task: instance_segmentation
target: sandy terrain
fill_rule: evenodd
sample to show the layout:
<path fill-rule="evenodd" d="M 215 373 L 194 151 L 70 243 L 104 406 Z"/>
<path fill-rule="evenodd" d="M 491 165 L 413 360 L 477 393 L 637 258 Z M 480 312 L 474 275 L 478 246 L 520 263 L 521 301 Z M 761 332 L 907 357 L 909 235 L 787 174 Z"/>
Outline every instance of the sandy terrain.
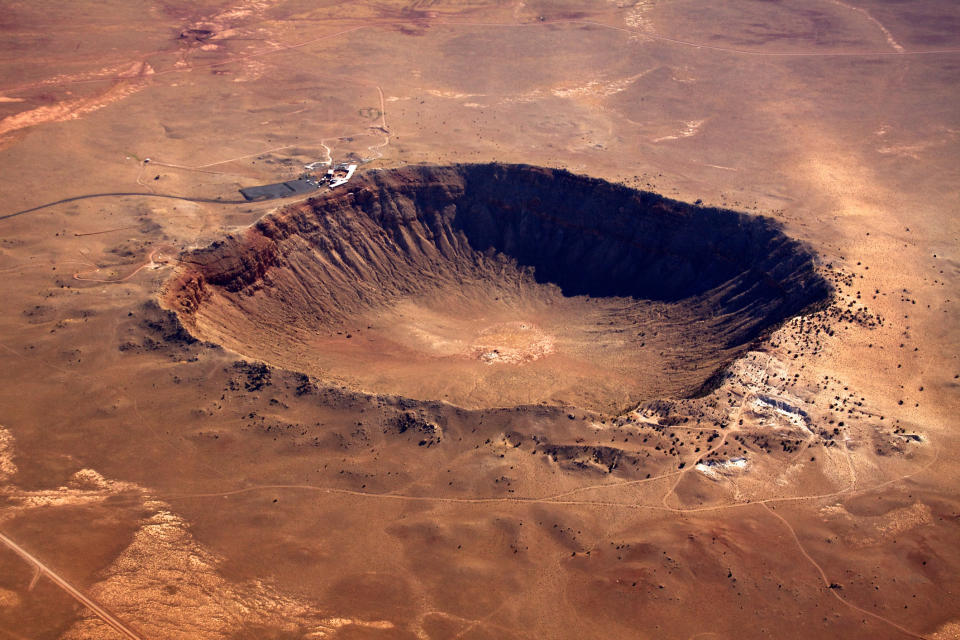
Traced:
<path fill-rule="evenodd" d="M 316 3 L 297 0 L 218 0 L 205 2 L 6 3 L 0 19 L 0 271 L 4 284 L 0 337 L 0 638 L 956 638 L 960 633 L 960 478 L 953 461 L 958 451 L 958 185 L 960 181 L 960 12 L 953 2 L 752 1 Z M 339 250 L 386 247 L 358 207 L 331 214 L 336 198 L 363 199 L 385 174 L 414 185 L 423 167 L 492 162 L 555 168 L 689 203 L 692 211 L 733 210 L 776 227 L 812 255 L 813 272 L 833 289 L 823 305 L 798 305 L 768 323 L 758 312 L 792 299 L 778 270 L 748 260 L 757 243 L 741 244 L 743 291 L 785 290 L 774 297 L 730 296 L 723 312 L 703 313 L 672 279 L 635 271 L 646 287 L 623 294 L 621 277 L 585 249 L 561 271 L 550 271 L 572 244 L 544 240 L 550 260 L 509 239 L 536 239 L 529 227 L 500 224 L 487 244 L 467 222 L 449 227 L 459 251 L 428 260 L 441 228 L 409 234 L 403 261 L 350 262 L 362 278 L 315 266 Z M 356 179 L 329 199 L 246 203 L 237 189 L 295 178 L 312 160 L 360 163 Z M 620 224 L 635 214 L 600 198 L 599 189 L 549 205 L 552 211 L 594 202 L 588 219 Z M 679 254 L 698 282 L 723 274 L 696 242 Z M 197 307 L 177 308 L 176 288 L 202 271 L 207 287 Z M 750 223 L 733 233 L 691 232 L 691 241 L 747 239 Z M 496 194 L 491 210 L 528 211 L 537 205 Z M 257 230 L 285 220 L 299 226 L 280 241 Z M 317 306 L 294 299 L 292 264 Z M 622 340 L 624 317 L 644 327 Z M 423 199 L 401 225 L 428 211 Z"/>

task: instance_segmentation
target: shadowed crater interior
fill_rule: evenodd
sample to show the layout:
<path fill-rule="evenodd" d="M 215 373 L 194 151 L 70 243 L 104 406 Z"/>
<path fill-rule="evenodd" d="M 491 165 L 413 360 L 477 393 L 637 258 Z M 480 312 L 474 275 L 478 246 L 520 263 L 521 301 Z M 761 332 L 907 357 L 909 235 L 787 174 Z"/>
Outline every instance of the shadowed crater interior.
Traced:
<path fill-rule="evenodd" d="M 566 403 L 602 410 L 621 409 L 648 398 L 697 394 L 716 371 L 781 322 L 829 299 L 830 287 L 815 273 L 812 254 L 767 218 L 698 207 L 559 170 L 488 164 L 414 167 L 367 172 L 343 189 L 284 208 L 264 218 L 240 235 L 184 255 L 181 266 L 165 288 L 164 301 L 194 335 L 247 356 L 368 391 L 482 407 L 538 403 Z"/>

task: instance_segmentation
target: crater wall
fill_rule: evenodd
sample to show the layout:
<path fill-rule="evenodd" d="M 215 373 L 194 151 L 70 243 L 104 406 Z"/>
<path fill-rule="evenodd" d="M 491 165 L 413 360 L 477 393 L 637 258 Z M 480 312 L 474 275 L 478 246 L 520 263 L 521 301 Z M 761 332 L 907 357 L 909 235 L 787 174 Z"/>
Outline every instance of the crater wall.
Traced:
<path fill-rule="evenodd" d="M 443 400 L 467 406 L 499 406 L 540 402 L 582 404 L 595 408 L 622 408 L 646 398 L 695 394 L 717 370 L 782 321 L 828 299 L 831 289 L 816 272 L 812 252 L 785 235 L 773 220 L 731 211 L 698 207 L 559 170 L 517 165 L 411 166 L 362 174 L 348 188 L 278 210 L 237 236 L 183 256 L 182 266 L 166 288 L 164 299 L 197 338 L 213 341 L 249 357 L 347 383 L 367 391 Z"/>

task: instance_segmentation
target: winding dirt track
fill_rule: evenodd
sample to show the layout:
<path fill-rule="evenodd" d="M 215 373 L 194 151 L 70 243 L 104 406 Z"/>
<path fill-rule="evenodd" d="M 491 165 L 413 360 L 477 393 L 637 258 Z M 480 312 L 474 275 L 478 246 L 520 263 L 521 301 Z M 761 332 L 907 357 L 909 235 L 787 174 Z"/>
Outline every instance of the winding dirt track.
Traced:
<path fill-rule="evenodd" d="M 562 500 L 558 499 L 582 491 L 594 489 L 618 488 L 653 481 L 680 474 L 676 471 L 646 479 L 613 483 L 605 483 L 585 486 L 561 493 L 542 497 L 485 497 L 463 498 L 392 493 L 380 493 L 304 484 L 275 484 L 255 485 L 237 489 L 216 492 L 166 495 L 165 499 L 183 499 L 221 497 L 270 490 L 296 490 L 356 496 L 366 498 L 404 501 L 464 504 L 505 503 L 613 507 L 632 509 L 646 509 L 682 513 L 691 513 L 715 511 L 779 503 L 786 503 L 868 493 L 914 477 L 931 469 L 939 458 L 939 450 L 935 448 L 930 460 L 912 472 L 866 487 L 855 489 L 851 486 L 830 493 L 764 498 L 703 507 L 682 508 L 651 504 L 592 500 Z"/>
<path fill-rule="evenodd" d="M 800 552 L 809 563 L 817 570 L 824 585 L 834 597 L 850 608 L 887 624 L 907 635 L 914 638 L 926 639 L 926 636 L 920 635 L 906 628 L 887 618 L 860 607 L 850 602 L 839 594 L 836 588 L 832 588 L 831 583 L 824 570 L 806 550 L 803 546 L 795 530 L 791 524 L 766 503 L 760 505 L 785 525 L 793 538 Z"/>
<path fill-rule="evenodd" d="M 4 534 L 0 532 L 0 541 L 10 549 L 36 568 L 38 572 L 46 575 L 58 586 L 79 602 L 89 609 L 115 631 L 132 640 L 144 640 L 143 636 L 137 634 L 110 612 L 85 595 L 35 557 L 25 550 Z"/>
<path fill-rule="evenodd" d="M 131 278 L 144 269 L 153 266 L 159 266 L 165 264 L 165 262 L 156 262 L 154 257 L 162 256 L 162 251 L 166 250 L 174 252 L 176 250 L 172 247 L 162 247 L 151 251 L 146 262 L 137 267 L 125 276 L 113 279 L 104 279 L 83 277 L 87 274 L 99 272 L 103 269 L 92 263 L 82 263 L 92 268 L 86 270 L 74 272 L 72 277 L 76 280 L 103 283 L 118 283 L 123 282 Z"/>
<path fill-rule="evenodd" d="M 342 494 L 360 497 L 403 501 L 470 504 L 501 503 L 604 507 L 657 510 L 678 513 L 691 513 L 705 511 L 715 511 L 759 505 L 782 523 L 788 530 L 803 557 L 816 569 L 822 582 L 834 597 L 848 607 L 886 624 L 910 637 L 923 639 L 927 637 L 910 630 L 887 618 L 863 608 L 849 601 L 831 587 L 832 583 L 823 568 L 804 548 L 793 526 L 769 505 L 777 503 L 820 499 L 868 492 L 902 481 L 926 471 L 937 461 L 939 451 L 935 449 L 933 458 L 914 472 L 882 482 L 871 487 L 855 489 L 851 486 L 835 492 L 825 494 L 763 499 L 696 508 L 681 508 L 671 507 L 665 503 L 676 485 L 664 496 L 662 506 L 649 504 L 583 500 L 560 500 L 559 498 L 584 490 L 608 487 L 618 487 L 643 482 L 648 482 L 675 475 L 682 478 L 679 471 L 639 481 L 606 484 L 583 487 L 563 493 L 539 498 L 523 497 L 452 498 L 398 494 L 383 494 L 309 485 L 260 485 L 229 491 L 168 496 L 168 499 L 223 497 L 267 490 L 304 490 L 332 494 Z"/>

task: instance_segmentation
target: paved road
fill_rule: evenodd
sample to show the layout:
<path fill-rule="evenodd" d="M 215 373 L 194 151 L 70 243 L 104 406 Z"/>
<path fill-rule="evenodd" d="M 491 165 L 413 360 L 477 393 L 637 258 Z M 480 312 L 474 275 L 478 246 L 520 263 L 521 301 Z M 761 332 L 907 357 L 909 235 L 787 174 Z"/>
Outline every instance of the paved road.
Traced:
<path fill-rule="evenodd" d="M 4 534 L 0 532 L 0 541 L 26 561 L 36 567 L 39 572 L 46 575 L 58 586 L 79 602 L 88 608 L 109 626 L 125 637 L 134 640 L 145 640 L 142 636 L 133 631 L 108 611 L 74 587 L 35 557 L 25 550 Z"/>
<path fill-rule="evenodd" d="M 9 214 L 0 215 L 0 220 L 4 220 L 10 218 L 26 214 L 57 205 L 80 200 L 107 197 L 134 196 L 156 198 L 163 198 L 205 203 L 238 205 L 239 204 L 251 204 L 246 200 L 229 200 L 205 198 L 196 198 L 166 194 L 162 194 L 139 192 L 112 192 L 110 193 L 103 193 L 91 194 L 66 198 Z"/>

